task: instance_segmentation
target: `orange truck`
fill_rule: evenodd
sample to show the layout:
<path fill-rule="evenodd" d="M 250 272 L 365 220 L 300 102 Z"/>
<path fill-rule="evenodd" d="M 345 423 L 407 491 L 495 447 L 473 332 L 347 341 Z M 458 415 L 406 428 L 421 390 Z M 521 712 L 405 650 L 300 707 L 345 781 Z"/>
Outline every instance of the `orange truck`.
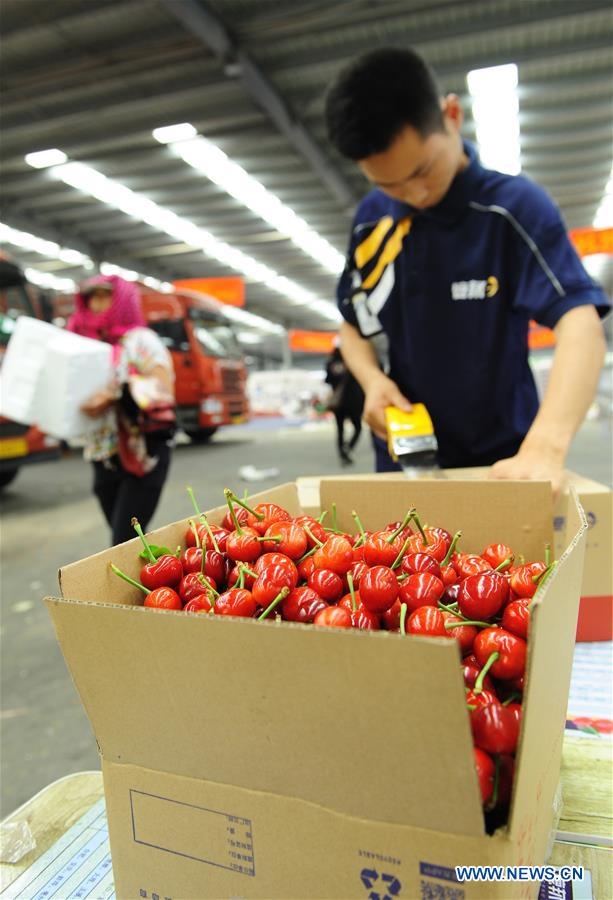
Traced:
<path fill-rule="evenodd" d="M 158 334 L 170 352 L 174 363 L 176 382 L 177 413 L 179 425 L 195 440 L 207 441 L 220 426 L 246 421 L 249 414 L 246 388 L 247 372 L 242 353 L 230 321 L 225 315 L 222 303 L 201 293 L 188 290 L 177 290 L 173 293 L 162 293 L 140 284 L 144 315 L 148 326 Z"/>
<path fill-rule="evenodd" d="M 41 432 L 36 426 L 25 425 L 0 417 L 0 490 L 12 482 L 23 465 L 59 458 L 61 454 L 61 448 L 58 441 Z M 44 299 L 28 282 L 20 268 L 5 256 L 0 254 L 0 362 L 3 356 L 14 327 L 15 320 L 20 314 L 43 319 L 43 307 Z"/>

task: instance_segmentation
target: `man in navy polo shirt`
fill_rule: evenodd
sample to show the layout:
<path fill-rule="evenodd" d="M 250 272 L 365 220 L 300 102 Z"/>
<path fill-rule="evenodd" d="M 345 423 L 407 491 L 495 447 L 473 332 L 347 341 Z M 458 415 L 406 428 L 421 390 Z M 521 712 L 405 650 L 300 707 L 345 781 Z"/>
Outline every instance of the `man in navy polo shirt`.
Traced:
<path fill-rule="evenodd" d="M 384 48 L 363 56 L 342 71 L 326 97 L 326 119 L 330 140 L 342 155 L 355 161 L 375 188 L 360 203 L 353 224 L 346 266 L 338 287 L 343 357 L 365 392 L 364 418 L 374 433 L 378 472 L 398 468 L 387 455 L 384 410 L 390 404 L 409 410 L 411 401 L 426 403 L 438 438 L 440 464 L 445 467 L 492 465 L 491 475 L 500 479 L 549 479 L 558 490 L 569 445 L 594 396 L 606 346 L 599 317 L 609 310 L 608 298 L 586 273 L 568 238 L 558 210 L 545 192 L 525 177 L 505 175 L 482 167 L 472 146 L 461 139 L 462 112 L 457 95 L 441 97 L 432 73 L 423 60 L 410 49 Z M 555 330 L 556 350 L 548 385 L 541 407 L 528 362 L 528 329 L 531 318 Z M 369 338 L 383 331 L 389 338 L 390 377 L 382 373 Z"/>

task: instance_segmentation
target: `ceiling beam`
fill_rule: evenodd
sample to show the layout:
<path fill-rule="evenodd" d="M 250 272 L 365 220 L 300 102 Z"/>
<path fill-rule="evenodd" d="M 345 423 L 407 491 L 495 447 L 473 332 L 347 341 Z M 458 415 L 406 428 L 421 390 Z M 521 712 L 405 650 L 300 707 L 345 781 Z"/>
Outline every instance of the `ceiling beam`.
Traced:
<path fill-rule="evenodd" d="M 354 205 L 358 199 L 350 185 L 327 157 L 263 71 L 239 45 L 224 23 L 208 5 L 191 0 L 160 0 L 171 15 L 177 19 L 224 63 L 227 69 L 232 66 L 246 90 L 305 159 L 342 205 Z"/>

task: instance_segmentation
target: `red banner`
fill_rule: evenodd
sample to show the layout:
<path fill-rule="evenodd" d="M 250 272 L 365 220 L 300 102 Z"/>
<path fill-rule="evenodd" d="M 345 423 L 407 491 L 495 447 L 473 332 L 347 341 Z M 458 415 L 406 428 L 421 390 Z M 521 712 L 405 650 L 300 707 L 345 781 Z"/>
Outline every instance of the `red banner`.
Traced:
<path fill-rule="evenodd" d="M 236 276 L 214 278 L 194 278 L 177 280 L 173 282 L 174 287 L 179 290 L 183 289 L 192 290 L 207 294 L 226 304 L 241 307 L 245 306 L 245 284 L 243 278 Z"/>
<path fill-rule="evenodd" d="M 289 345 L 291 350 L 299 352 L 326 354 L 331 353 L 334 347 L 334 342 L 338 336 L 336 332 L 323 332 L 296 330 L 289 330 Z"/>
<path fill-rule="evenodd" d="M 608 254 L 613 254 L 613 227 L 611 228 L 588 228 L 576 229 L 569 231 L 570 238 L 580 256 L 584 257 L 590 255 L 603 253 Z"/>

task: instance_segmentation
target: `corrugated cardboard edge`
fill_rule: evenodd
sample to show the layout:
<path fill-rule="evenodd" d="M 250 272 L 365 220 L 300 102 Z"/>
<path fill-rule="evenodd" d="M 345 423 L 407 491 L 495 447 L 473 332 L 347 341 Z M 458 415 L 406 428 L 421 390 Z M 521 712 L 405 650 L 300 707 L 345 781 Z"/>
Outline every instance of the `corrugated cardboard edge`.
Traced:
<path fill-rule="evenodd" d="M 523 711 L 523 725 L 516 759 L 518 776 L 514 788 L 509 826 L 511 834 L 520 841 L 531 840 L 536 806 L 544 803 L 553 809 L 561 758 L 564 728 L 574 649 L 574 642 L 587 527 L 586 517 L 579 503 L 575 489 L 570 488 L 568 511 L 567 547 L 540 596 L 536 597 L 532 610 L 531 632 L 528 643 L 527 679 L 528 685 Z M 541 756 L 546 746 L 548 757 L 539 771 L 533 764 L 532 755 Z"/>

